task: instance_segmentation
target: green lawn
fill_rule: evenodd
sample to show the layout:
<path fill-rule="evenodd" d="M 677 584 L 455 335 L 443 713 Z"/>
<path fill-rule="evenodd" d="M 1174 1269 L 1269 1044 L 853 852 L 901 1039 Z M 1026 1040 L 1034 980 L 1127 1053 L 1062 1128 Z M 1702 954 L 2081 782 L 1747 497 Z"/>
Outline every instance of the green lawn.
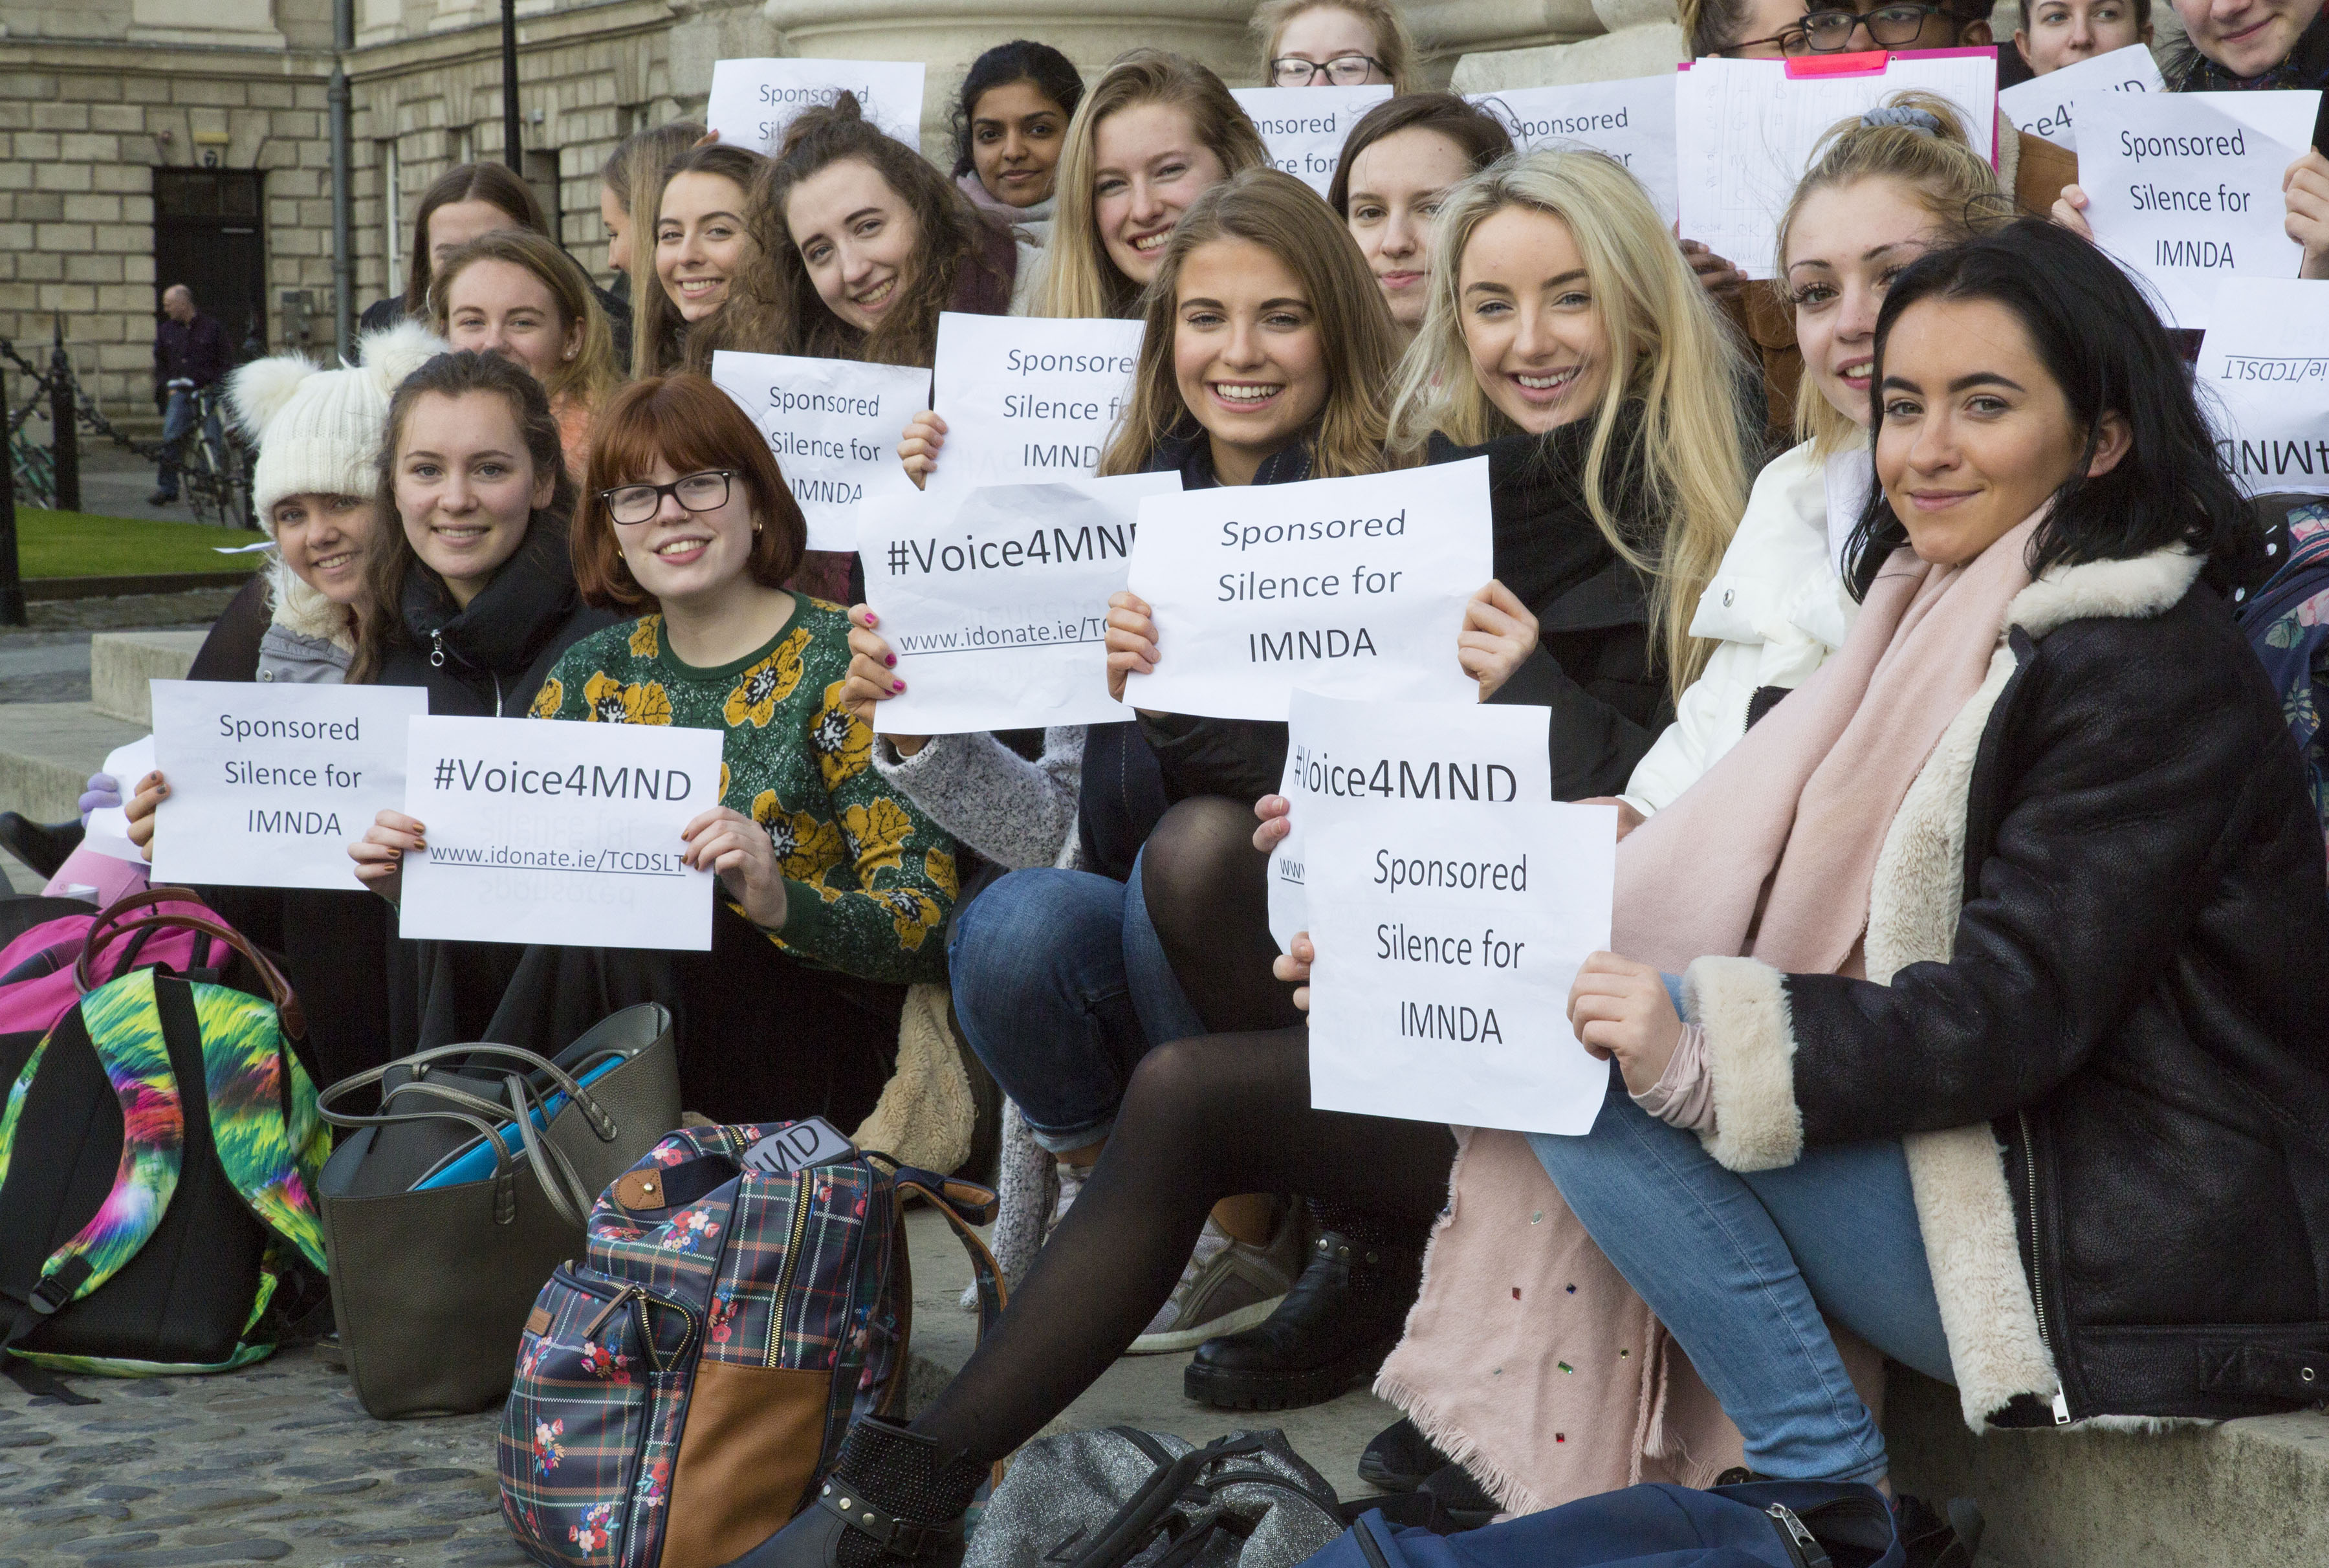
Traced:
<path fill-rule="evenodd" d="M 226 530 L 188 522 L 136 520 L 18 506 L 17 518 L 21 576 L 27 578 L 128 576 L 213 571 L 245 575 L 256 569 L 262 555 L 222 556 L 212 547 L 243 545 L 259 541 L 266 536 L 257 531 Z"/>

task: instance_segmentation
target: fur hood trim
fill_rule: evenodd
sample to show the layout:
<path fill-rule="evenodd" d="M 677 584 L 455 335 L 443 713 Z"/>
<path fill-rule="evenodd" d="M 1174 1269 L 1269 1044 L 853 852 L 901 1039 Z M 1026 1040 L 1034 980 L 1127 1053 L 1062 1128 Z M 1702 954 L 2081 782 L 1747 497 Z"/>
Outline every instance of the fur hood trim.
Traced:
<path fill-rule="evenodd" d="M 2131 559 L 2090 562 L 2052 568 L 2014 597 L 2008 610 L 2006 625 L 2022 627 L 2034 639 L 2041 639 L 2068 621 L 2094 618 L 2147 618 L 2163 614 L 2183 599 L 2200 573 L 2202 559 L 2179 544 Z"/>

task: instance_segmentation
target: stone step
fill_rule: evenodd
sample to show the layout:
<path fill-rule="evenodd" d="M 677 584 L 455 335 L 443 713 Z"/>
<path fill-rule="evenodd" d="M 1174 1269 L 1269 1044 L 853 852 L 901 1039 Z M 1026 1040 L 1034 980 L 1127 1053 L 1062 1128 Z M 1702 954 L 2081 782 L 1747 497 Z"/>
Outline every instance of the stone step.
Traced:
<path fill-rule="evenodd" d="M 93 702 L 0 704 L 0 810 L 14 810 L 39 822 L 55 822 L 73 818 L 88 777 L 100 766 L 108 752 L 148 732 L 146 722 L 132 723 L 100 712 Z"/>
<path fill-rule="evenodd" d="M 111 718 L 151 728 L 150 679 L 184 679 L 207 635 L 206 630 L 166 631 L 102 632 L 92 634 L 90 657 L 91 704 L 98 713 Z"/>

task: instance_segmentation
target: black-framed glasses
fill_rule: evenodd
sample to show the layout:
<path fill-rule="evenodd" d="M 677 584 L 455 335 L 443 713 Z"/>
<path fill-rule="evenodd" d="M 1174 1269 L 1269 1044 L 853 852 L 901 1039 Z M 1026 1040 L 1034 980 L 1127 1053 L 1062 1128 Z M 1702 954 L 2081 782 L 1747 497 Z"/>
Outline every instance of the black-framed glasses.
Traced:
<path fill-rule="evenodd" d="M 1361 52 L 1339 55 L 1321 63 L 1299 57 L 1282 57 L 1270 61 L 1271 80 L 1278 87 L 1304 87 L 1315 85 L 1322 73 L 1332 85 L 1351 86 L 1366 84 L 1372 75 L 1380 72 L 1387 81 L 1391 75 L 1381 61 Z"/>
<path fill-rule="evenodd" d="M 671 495 L 687 512 L 702 512 L 717 509 L 728 502 L 732 471 L 718 470 L 694 473 L 665 484 L 639 484 L 619 486 L 599 493 L 614 523 L 634 525 L 647 522 L 658 513 L 663 496 Z"/>
<path fill-rule="evenodd" d="M 1738 42 L 1715 51 L 1718 56 L 1726 59 L 1745 58 L 1743 52 L 1767 45 L 1777 45 L 1781 54 L 1798 55 L 1807 52 L 1804 28 L 1800 25 L 1792 25 L 1777 33 L 1763 38 Z"/>
<path fill-rule="evenodd" d="M 1894 48 L 1916 42 L 1929 17 L 1951 14 L 1946 5 L 1918 2 L 1886 5 L 1863 14 L 1845 9 L 1825 9 L 1811 12 L 1800 24 L 1802 39 L 1798 44 L 1787 42 L 1788 34 L 1782 34 L 1784 51 L 1789 54 L 1844 52 L 1850 50 L 1854 33 L 1864 25 L 1874 47 Z"/>

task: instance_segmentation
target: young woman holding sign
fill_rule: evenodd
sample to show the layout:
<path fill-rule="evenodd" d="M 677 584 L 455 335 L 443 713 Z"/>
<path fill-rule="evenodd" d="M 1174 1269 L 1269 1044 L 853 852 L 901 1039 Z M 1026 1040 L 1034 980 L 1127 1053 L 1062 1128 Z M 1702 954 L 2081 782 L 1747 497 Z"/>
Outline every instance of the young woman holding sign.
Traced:
<path fill-rule="evenodd" d="M 1495 116 L 1453 94 L 1424 93 L 1398 97 L 1372 108 L 1356 122 L 1346 139 L 1326 198 L 1356 239 L 1403 336 L 1410 342 L 1422 322 L 1429 294 L 1432 222 L 1451 187 L 1513 152 L 1510 134 Z"/>
<path fill-rule="evenodd" d="M 579 482 L 586 461 L 590 421 L 620 380 L 610 329 L 579 265 L 550 239 L 523 231 L 499 231 L 471 241 L 445 258 L 430 287 L 429 311 L 436 328 L 455 349 L 495 353 L 522 367 L 543 385 L 560 427 L 567 473 Z"/>
<path fill-rule="evenodd" d="M 895 1059 L 907 984 L 944 979 L 940 931 L 959 889 L 958 846 L 870 765 L 871 732 L 844 704 L 849 627 L 841 608 L 785 589 L 803 547 L 806 526 L 764 439 L 730 398 L 704 378 L 684 374 L 628 385 L 602 416 L 573 548 L 579 578 L 591 600 L 634 615 L 568 649 L 532 704 L 534 717 L 585 722 L 690 725 L 725 732 L 721 803 L 687 823 L 683 835 L 689 864 L 721 876 L 712 952 L 701 954 L 534 948 L 516 965 L 485 1038 L 521 1043 L 570 1039 L 608 1007 L 653 998 L 675 1010 L 685 1103 L 722 1122 L 821 1114 L 851 1130 L 872 1110 Z M 366 869 L 384 881 L 425 839 L 419 823 L 383 812 Z"/>
<path fill-rule="evenodd" d="M 1039 246 L 1048 239 L 1055 208 L 1056 173 L 1068 127 L 1084 92 L 1082 80 L 1070 61 L 1049 45 L 1020 39 L 986 51 L 972 65 L 962 84 L 954 115 L 957 155 L 953 172 L 957 187 L 978 207 L 1029 233 Z"/>

